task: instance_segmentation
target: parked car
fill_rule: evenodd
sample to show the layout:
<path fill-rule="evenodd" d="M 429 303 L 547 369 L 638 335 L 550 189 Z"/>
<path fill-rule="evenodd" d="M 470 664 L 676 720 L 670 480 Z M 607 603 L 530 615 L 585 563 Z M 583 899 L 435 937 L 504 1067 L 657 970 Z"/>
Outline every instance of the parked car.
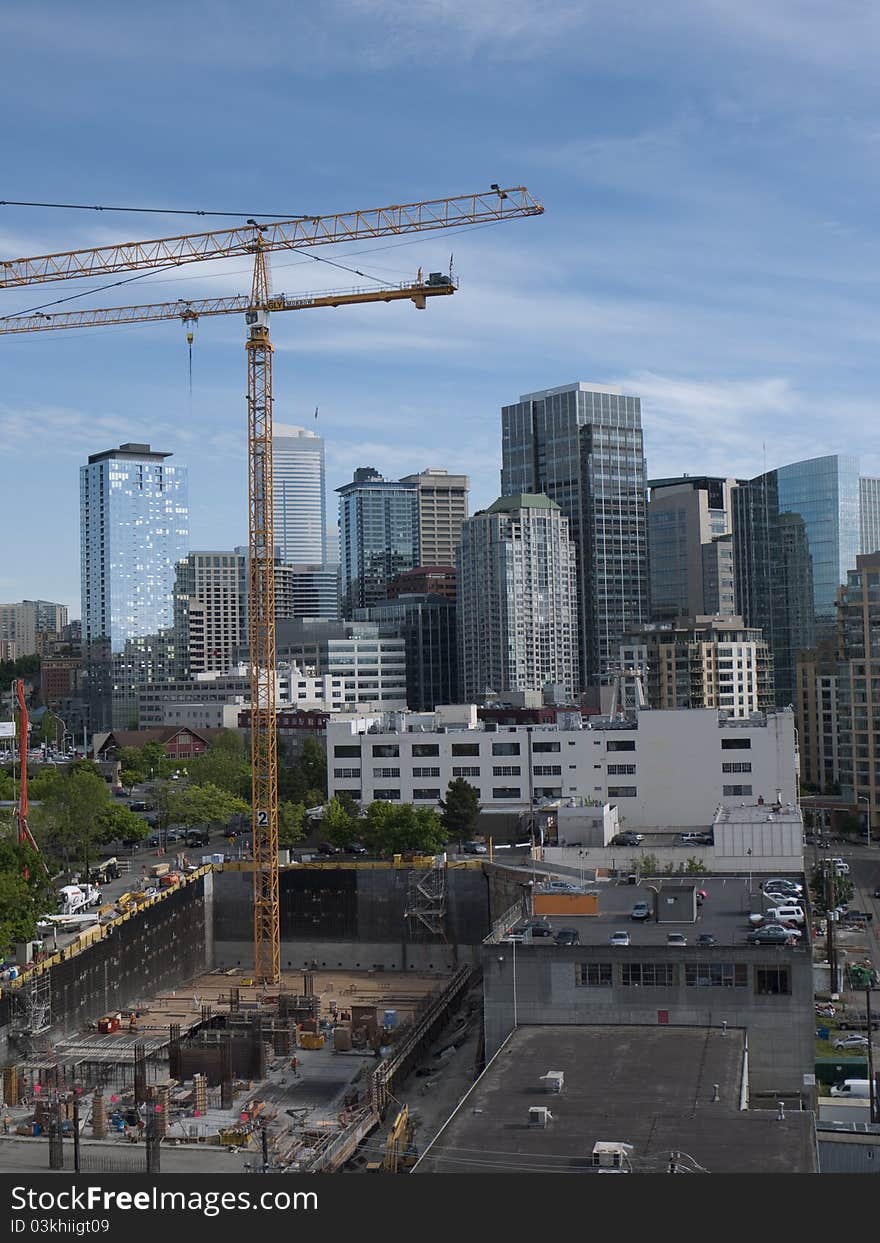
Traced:
<path fill-rule="evenodd" d="M 186 832 L 185 839 L 185 844 L 189 847 L 199 847 L 209 845 L 210 837 L 208 830 L 201 828 L 191 828 Z"/>
<path fill-rule="evenodd" d="M 796 941 L 801 939 L 803 935 L 803 931 L 792 924 L 788 924 L 777 922 L 769 922 L 761 926 L 761 930 L 764 931 L 768 929 L 779 929 L 786 933 L 788 937 Z"/>
<path fill-rule="evenodd" d="M 578 891 L 578 886 L 572 882 L 556 879 L 547 882 L 547 888 L 554 891 L 563 892 L 574 892 Z"/>
<path fill-rule="evenodd" d="M 150 811 L 150 805 L 145 801 L 140 800 L 134 801 L 130 804 L 130 810 L 136 813 Z"/>
<path fill-rule="evenodd" d="M 676 947 L 682 947 L 687 946 L 687 939 L 686 935 L 680 932 L 667 932 L 666 942 L 667 946 Z"/>
<path fill-rule="evenodd" d="M 625 831 L 615 835 L 611 840 L 610 844 L 618 846 L 639 846 L 644 839 L 644 835 L 635 832 Z"/>
<path fill-rule="evenodd" d="M 327 856 L 335 855 L 342 852 L 340 848 L 328 842 L 324 841 L 317 844 L 317 853 Z"/>
<path fill-rule="evenodd" d="M 714 845 L 714 833 L 710 832 L 704 832 L 697 835 L 699 844 L 706 845 Z"/>
<path fill-rule="evenodd" d="M 635 903 L 632 909 L 630 919 L 638 921 L 649 920 L 652 916 L 652 911 L 649 903 L 643 901 Z"/>
<path fill-rule="evenodd" d="M 865 1012 L 851 1012 L 840 1018 L 838 1025 L 842 1030 L 866 1030 L 868 1026 L 867 1015 Z M 880 1029 L 880 1017 L 872 1014 L 871 1019 L 871 1030 Z"/>
<path fill-rule="evenodd" d="M 556 933 L 555 940 L 556 944 L 562 946 L 572 946 L 580 944 L 579 931 L 569 928 L 562 928 Z"/>
<path fill-rule="evenodd" d="M 546 920 L 535 920 L 526 925 L 533 938 L 551 937 L 553 934 L 552 926 Z"/>
<path fill-rule="evenodd" d="M 696 943 L 698 947 L 710 947 L 718 945 L 716 937 L 711 934 L 705 933 L 697 935 Z"/>
<path fill-rule="evenodd" d="M 873 891 L 873 897 L 876 899 L 880 899 L 880 886 L 876 886 Z"/>
<path fill-rule="evenodd" d="M 361 843 L 352 843 L 348 848 L 348 853 L 360 855 L 368 854 L 366 846 Z"/>
<path fill-rule="evenodd" d="M 777 925 L 760 928 L 748 934 L 747 940 L 752 944 L 784 945 L 794 943 L 797 938 L 793 934 L 793 930 L 783 928 Z"/>
<path fill-rule="evenodd" d="M 680 844 L 701 844 L 701 840 L 703 834 L 695 832 L 687 832 L 678 835 L 678 840 Z"/>
<path fill-rule="evenodd" d="M 614 947 L 625 947 L 630 945 L 630 934 L 626 931 L 615 931 L 610 938 L 610 945 Z"/>
<path fill-rule="evenodd" d="M 483 855 L 488 853 L 487 847 L 482 843 L 474 841 L 468 841 L 462 846 L 463 853 L 473 855 Z"/>
<path fill-rule="evenodd" d="M 764 883 L 762 887 L 765 892 L 769 890 L 779 890 L 794 893 L 800 896 L 803 892 L 803 886 L 799 883 L 786 878 L 769 878 Z"/>
<path fill-rule="evenodd" d="M 833 1042 L 833 1047 L 837 1049 L 864 1049 L 868 1047 L 870 1043 L 869 1038 L 865 1036 L 853 1034 L 846 1035 L 848 1036 L 836 1038 Z"/>
<path fill-rule="evenodd" d="M 841 857 L 833 857 L 831 861 L 838 876 L 839 875 L 849 875 L 850 871 L 850 865 Z"/>

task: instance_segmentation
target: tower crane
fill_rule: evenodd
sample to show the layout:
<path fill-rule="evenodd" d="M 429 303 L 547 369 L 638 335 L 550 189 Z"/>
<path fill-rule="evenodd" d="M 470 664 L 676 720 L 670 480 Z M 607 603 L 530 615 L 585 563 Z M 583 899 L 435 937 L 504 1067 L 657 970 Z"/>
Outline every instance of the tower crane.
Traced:
<path fill-rule="evenodd" d="M 312 300 L 271 295 L 267 259 L 271 251 L 309 250 L 314 246 L 486 223 L 538 215 L 545 209 L 522 187 L 506 188 L 493 185 L 491 191 L 334 215 L 303 217 L 261 224 L 252 219 L 237 228 L 109 245 L 0 261 L 0 288 L 16 288 L 82 277 L 176 267 L 195 262 L 246 255 L 254 256 L 251 296 L 91 310 L 40 317 L 32 313 L 0 320 L 0 334 L 181 318 L 189 329 L 200 316 L 245 311 L 248 380 L 249 638 L 251 702 L 252 832 L 254 867 L 254 975 L 260 982 L 277 985 L 281 976 L 278 853 L 275 602 L 272 473 L 272 352 L 268 319 L 273 311 L 410 298 L 422 310 L 428 297 L 453 293 L 454 281 L 417 281 L 415 285 L 317 295 Z"/>

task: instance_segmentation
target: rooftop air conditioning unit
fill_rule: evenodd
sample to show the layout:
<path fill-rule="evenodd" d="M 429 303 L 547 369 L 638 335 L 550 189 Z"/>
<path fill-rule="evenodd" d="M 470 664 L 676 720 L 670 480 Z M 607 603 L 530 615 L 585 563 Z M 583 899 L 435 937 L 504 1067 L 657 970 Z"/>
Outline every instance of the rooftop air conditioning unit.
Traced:
<path fill-rule="evenodd" d="M 544 1086 L 545 1093 L 561 1093 L 564 1085 L 564 1072 L 560 1071 L 548 1071 L 545 1075 L 541 1076 L 540 1080 Z"/>
<path fill-rule="evenodd" d="M 549 1109 L 545 1107 L 531 1106 L 528 1112 L 528 1121 L 529 1127 L 546 1128 L 549 1122 L 553 1120 Z"/>
<path fill-rule="evenodd" d="M 600 1141 L 595 1143 L 592 1152 L 592 1165 L 604 1168 L 618 1168 L 629 1165 L 629 1155 L 633 1149 L 633 1145 L 617 1141 L 610 1142 Z"/>

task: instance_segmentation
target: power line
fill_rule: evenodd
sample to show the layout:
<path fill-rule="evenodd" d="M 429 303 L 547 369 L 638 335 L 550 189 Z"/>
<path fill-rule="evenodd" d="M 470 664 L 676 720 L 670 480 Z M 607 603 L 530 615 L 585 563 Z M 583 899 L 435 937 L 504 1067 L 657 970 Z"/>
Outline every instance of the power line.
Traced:
<path fill-rule="evenodd" d="M 268 213 L 214 211 L 199 209 L 160 209 L 149 207 L 137 207 L 22 201 L 0 200 L 0 207 L 13 206 L 88 211 L 175 215 L 185 215 L 223 217 L 248 217 L 273 220 L 292 219 L 308 220 L 316 218 L 314 214 Z"/>

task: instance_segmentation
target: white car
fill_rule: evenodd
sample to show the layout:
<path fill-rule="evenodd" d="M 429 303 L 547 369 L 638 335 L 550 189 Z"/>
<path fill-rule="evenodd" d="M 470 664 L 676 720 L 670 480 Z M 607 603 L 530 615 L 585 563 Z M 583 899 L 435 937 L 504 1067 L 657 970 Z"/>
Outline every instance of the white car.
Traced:
<path fill-rule="evenodd" d="M 615 931 L 610 938 L 610 945 L 617 947 L 625 947 L 630 945 L 630 934 L 626 931 Z"/>
<path fill-rule="evenodd" d="M 831 861 L 838 875 L 849 875 L 850 871 L 850 866 L 843 858 L 835 857 Z"/>
<path fill-rule="evenodd" d="M 853 1034 L 833 1040 L 833 1047 L 837 1049 L 867 1049 L 870 1043 L 868 1037 Z"/>

